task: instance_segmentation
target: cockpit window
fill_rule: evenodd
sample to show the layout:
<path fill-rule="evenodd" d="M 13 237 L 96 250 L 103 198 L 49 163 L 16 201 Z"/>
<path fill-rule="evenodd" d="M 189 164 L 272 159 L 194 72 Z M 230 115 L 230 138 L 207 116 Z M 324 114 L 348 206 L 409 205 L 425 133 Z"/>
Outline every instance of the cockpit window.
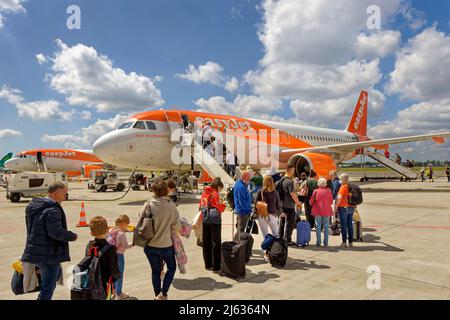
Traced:
<path fill-rule="evenodd" d="M 122 123 L 118 128 L 119 130 L 122 129 L 130 128 L 132 126 L 133 122 L 124 122 L 126 123 Z"/>
<path fill-rule="evenodd" d="M 137 121 L 133 127 L 133 128 L 138 129 L 140 129 L 145 130 L 146 128 L 145 123 L 142 121 Z"/>
<path fill-rule="evenodd" d="M 149 130 L 156 130 L 156 124 L 154 122 L 150 121 L 146 121 L 147 127 Z"/>

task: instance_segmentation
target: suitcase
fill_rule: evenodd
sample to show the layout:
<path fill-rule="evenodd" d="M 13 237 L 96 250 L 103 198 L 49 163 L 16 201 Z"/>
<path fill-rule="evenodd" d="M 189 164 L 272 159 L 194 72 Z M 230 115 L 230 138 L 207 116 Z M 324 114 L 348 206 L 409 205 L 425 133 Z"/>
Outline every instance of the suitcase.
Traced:
<path fill-rule="evenodd" d="M 250 260 L 252 253 L 253 246 L 254 242 L 254 240 L 251 234 L 249 233 L 240 233 L 240 235 L 237 233 L 236 233 L 233 240 L 234 242 L 239 243 L 245 245 L 246 251 L 246 255 L 245 259 L 247 264 Z"/>
<path fill-rule="evenodd" d="M 287 259 L 288 255 L 288 244 L 286 239 L 284 235 L 285 234 L 284 230 L 280 230 L 280 238 L 275 238 L 273 241 L 271 246 L 268 251 L 269 259 L 269 261 L 273 267 L 284 267 L 286 264 Z"/>
<path fill-rule="evenodd" d="M 233 278 L 237 280 L 245 278 L 246 274 L 245 266 L 246 262 L 246 253 L 247 255 L 246 245 L 241 243 L 237 243 L 233 241 L 227 241 L 222 243 L 221 248 L 221 270 L 220 274 L 226 276 Z M 232 236 L 234 233 L 234 213 L 232 216 Z"/>
<path fill-rule="evenodd" d="M 245 278 L 246 274 L 245 265 L 246 261 L 246 246 L 243 244 L 237 243 L 233 241 L 228 241 L 223 243 L 222 243 L 221 266 L 221 273 L 235 279 Z"/>
<path fill-rule="evenodd" d="M 274 239 L 272 244 L 269 250 L 269 260 L 272 266 L 275 267 L 283 267 L 287 264 L 286 263 L 288 255 L 288 244 L 286 239 L 283 239 L 278 238 Z"/>
<path fill-rule="evenodd" d="M 297 240 L 296 242 L 297 246 L 301 246 L 304 247 L 308 245 L 311 239 L 311 227 L 308 221 L 301 221 L 297 223 Z"/>
<path fill-rule="evenodd" d="M 361 218 L 356 208 L 355 211 L 353 215 L 353 229 L 354 233 L 353 237 L 353 241 L 363 241 L 362 234 L 363 234 L 362 229 L 362 225 Z"/>

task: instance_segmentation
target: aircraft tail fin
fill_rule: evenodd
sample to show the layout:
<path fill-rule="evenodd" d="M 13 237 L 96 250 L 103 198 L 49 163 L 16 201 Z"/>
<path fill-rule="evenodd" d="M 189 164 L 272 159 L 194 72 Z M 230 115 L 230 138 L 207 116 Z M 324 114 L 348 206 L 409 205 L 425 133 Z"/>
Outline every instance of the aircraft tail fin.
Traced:
<path fill-rule="evenodd" d="M 13 154 L 14 153 L 9 153 L 5 155 L 0 161 L 0 168 L 3 168 L 6 161 L 10 160 L 12 158 Z"/>
<path fill-rule="evenodd" d="M 353 113 L 351 118 L 347 126 L 346 131 L 362 136 L 367 136 L 367 125 L 368 103 L 368 92 L 363 90 L 362 90 L 360 94 Z"/>

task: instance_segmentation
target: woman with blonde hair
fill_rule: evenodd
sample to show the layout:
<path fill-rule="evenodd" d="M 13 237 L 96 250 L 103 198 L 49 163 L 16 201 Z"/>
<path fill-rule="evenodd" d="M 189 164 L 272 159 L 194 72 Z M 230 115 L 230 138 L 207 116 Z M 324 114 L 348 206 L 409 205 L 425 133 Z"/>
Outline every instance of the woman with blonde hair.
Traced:
<path fill-rule="evenodd" d="M 329 229 L 329 224 L 330 218 L 333 214 L 332 203 L 333 205 L 333 196 L 331 190 L 327 186 L 327 180 L 321 177 L 318 181 L 318 188 L 314 190 L 310 200 L 310 204 L 312 209 L 312 214 L 315 218 L 316 228 L 316 234 L 317 238 L 316 245 L 319 246 L 321 245 L 321 231 L 323 225 L 324 235 L 324 239 L 323 243 L 324 247 L 328 247 Z"/>
<path fill-rule="evenodd" d="M 267 204 L 268 217 L 264 217 L 258 214 L 258 219 L 259 225 L 264 238 L 268 233 L 269 226 L 274 237 L 278 237 L 279 233 L 279 229 L 278 218 L 282 213 L 281 204 L 280 198 L 276 190 L 272 176 L 266 175 L 263 179 L 263 184 L 262 188 L 258 193 L 256 198 L 256 202 L 261 201 Z"/>

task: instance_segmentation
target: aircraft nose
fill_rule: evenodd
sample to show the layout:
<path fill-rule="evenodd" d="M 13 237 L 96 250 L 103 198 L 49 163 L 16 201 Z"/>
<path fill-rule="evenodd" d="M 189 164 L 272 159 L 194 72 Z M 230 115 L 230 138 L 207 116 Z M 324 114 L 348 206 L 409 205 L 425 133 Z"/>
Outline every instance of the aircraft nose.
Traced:
<path fill-rule="evenodd" d="M 95 155 L 103 161 L 106 162 L 113 164 L 116 156 L 116 143 L 114 135 L 112 133 L 108 133 L 98 138 L 100 139 L 97 139 L 93 146 L 93 151 Z"/>

